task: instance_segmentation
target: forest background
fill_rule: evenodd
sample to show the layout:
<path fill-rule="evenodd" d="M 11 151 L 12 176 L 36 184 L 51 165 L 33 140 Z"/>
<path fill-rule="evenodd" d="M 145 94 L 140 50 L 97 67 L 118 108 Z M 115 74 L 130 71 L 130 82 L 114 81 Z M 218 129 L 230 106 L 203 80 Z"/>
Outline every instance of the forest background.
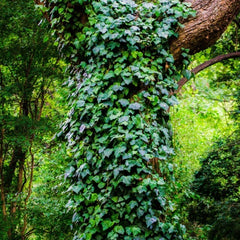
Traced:
<path fill-rule="evenodd" d="M 68 65 L 62 59 L 58 52 L 57 45 L 54 41 L 48 23 L 42 19 L 41 7 L 36 7 L 32 1 L 11 1 L 3 0 L 0 4 L 0 29 L 1 33 L 0 42 L 0 128 L 1 132 L 0 143 L 0 184 L 1 188 L 0 233 L 1 239 L 70 239 L 73 235 L 72 225 L 73 213 L 67 208 L 69 201 L 68 193 L 70 185 L 64 180 L 69 171 L 68 164 L 71 160 L 71 154 L 66 148 L 64 143 L 56 137 L 59 131 L 59 126 L 69 111 L 68 100 L 69 90 L 64 84 L 68 77 L 66 73 Z M 175 155 L 171 165 L 175 172 L 176 188 L 174 192 L 173 207 L 181 223 L 186 226 L 185 239 L 238 239 L 240 222 L 239 215 L 240 210 L 239 201 L 240 190 L 239 185 L 240 178 L 239 174 L 240 164 L 239 159 L 239 122 L 240 68 L 238 59 L 230 59 L 218 63 L 206 69 L 191 79 L 178 94 L 178 104 L 170 109 L 171 123 L 173 127 Z M 206 61 L 220 55 L 239 51 L 240 31 L 240 20 L 238 16 L 228 28 L 221 38 L 215 45 L 193 56 L 189 69 L 193 68 Z"/>

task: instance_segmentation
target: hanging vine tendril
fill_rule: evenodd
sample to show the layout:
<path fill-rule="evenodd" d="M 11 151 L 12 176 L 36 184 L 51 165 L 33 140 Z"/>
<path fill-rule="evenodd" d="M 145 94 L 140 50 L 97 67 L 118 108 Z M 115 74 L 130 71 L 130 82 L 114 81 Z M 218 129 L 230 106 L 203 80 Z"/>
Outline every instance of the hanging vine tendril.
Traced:
<path fill-rule="evenodd" d="M 66 174 L 72 184 L 69 190 L 71 198 L 67 206 L 74 210 L 73 221 L 76 230 L 74 239 L 124 239 L 128 240 L 137 239 L 181 239 L 184 228 L 174 216 L 174 207 L 170 199 L 171 189 L 174 189 L 173 165 L 170 158 L 173 153 L 168 108 L 176 103 L 176 98 L 168 93 L 177 87 L 176 82 L 180 79 L 181 74 L 174 64 L 174 59 L 169 50 L 169 41 L 177 36 L 176 29 L 180 26 L 179 19 L 186 18 L 193 13 L 187 5 L 177 0 L 158 0 L 150 2 L 145 2 L 126 0 L 101 0 L 97 1 L 79 0 L 72 1 L 60 0 L 52 0 L 48 6 L 52 26 L 58 37 L 59 48 L 62 52 L 64 57 L 71 63 L 71 75 L 67 84 L 71 91 L 69 100 L 72 107 L 59 135 L 65 136 L 72 159 Z"/>

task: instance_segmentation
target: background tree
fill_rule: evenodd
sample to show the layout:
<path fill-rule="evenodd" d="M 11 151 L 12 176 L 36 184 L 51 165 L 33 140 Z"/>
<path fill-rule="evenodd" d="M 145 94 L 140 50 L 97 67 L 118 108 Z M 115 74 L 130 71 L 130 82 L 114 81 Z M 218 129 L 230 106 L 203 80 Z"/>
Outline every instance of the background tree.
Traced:
<path fill-rule="evenodd" d="M 36 145 L 39 148 L 45 144 L 44 134 L 54 129 L 49 118 L 52 113 L 49 112 L 50 106 L 45 112 L 44 108 L 50 102 L 49 99 L 53 96 L 56 79 L 60 77 L 58 84 L 61 80 L 62 72 L 57 53 L 52 41 L 50 39 L 47 27 L 42 21 L 40 12 L 36 10 L 32 1 L 13 1 L 3 0 L 0 4 L 0 14 L 1 12 L 0 27 L 1 34 L 0 43 L 0 86 L 1 90 L 0 95 L 1 112 L 0 119 L 0 169 L 1 209 L 0 213 L 2 225 L 1 237 L 4 239 L 26 239 L 31 232 L 27 224 L 27 205 L 32 192 L 34 170 L 38 164 L 36 157 Z"/>

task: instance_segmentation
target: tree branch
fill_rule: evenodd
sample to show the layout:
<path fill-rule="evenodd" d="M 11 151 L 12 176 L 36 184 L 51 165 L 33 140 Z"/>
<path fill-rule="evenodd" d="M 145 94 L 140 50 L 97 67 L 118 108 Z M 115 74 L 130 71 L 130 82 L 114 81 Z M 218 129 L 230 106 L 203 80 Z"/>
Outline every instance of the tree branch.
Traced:
<path fill-rule="evenodd" d="M 201 71 L 214 64 L 230 58 L 235 58 L 240 57 L 240 52 L 234 52 L 232 53 L 221 55 L 218 56 L 199 65 L 195 68 L 190 71 L 194 74 L 196 74 Z M 180 91 L 184 84 L 185 84 L 189 81 L 188 79 L 184 77 L 177 83 L 178 85 L 178 89 L 173 93 L 178 93 Z"/>

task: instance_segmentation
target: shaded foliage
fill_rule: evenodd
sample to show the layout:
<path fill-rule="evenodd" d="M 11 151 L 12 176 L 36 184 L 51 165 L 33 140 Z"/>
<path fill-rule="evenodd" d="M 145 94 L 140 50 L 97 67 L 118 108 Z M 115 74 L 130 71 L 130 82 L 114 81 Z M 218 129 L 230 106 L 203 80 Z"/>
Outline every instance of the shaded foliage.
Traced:
<path fill-rule="evenodd" d="M 9 239 L 23 239 L 29 237 L 31 233 L 31 229 L 28 224 L 27 207 L 32 191 L 34 172 L 38 164 L 37 151 L 36 149 L 45 147 L 47 135 L 52 133 L 56 127 L 50 119 L 53 115 L 51 108 L 50 103 L 55 91 L 54 89 L 57 77 L 61 83 L 62 75 L 62 64 L 59 63 L 58 54 L 49 35 L 48 26 L 41 20 L 42 16 L 40 12 L 36 9 L 32 1 L 13 1 L 3 0 L 0 4 L 0 29 L 1 33 L 0 42 L 0 138 L 0 161 L 1 211 L 0 209 L 1 223 L 5 226 L 1 228 L 1 237 Z"/>
<path fill-rule="evenodd" d="M 209 239 L 213 240 L 220 239 L 239 239 L 239 204 L 240 188 L 239 190 L 240 178 L 240 147 L 239 114 L 238 110 L 239 106 L 239 98 L 237 98 L 235 110 L 233 112 L 233 116 L 237 124 L 237 129 L 229 137 L 218 140 L 213 146 L 211 151 L 209 151 L 208 156 L 201 161 L 201 169 L 196 173 L 192 188 L 193 192 L 199 196 L 191 205 L 189 209 L 189 217 L 191 221 L 197 221 L 202 224 L 207 224 L 211 225 L 211 229 L 209 232 Z"/>

